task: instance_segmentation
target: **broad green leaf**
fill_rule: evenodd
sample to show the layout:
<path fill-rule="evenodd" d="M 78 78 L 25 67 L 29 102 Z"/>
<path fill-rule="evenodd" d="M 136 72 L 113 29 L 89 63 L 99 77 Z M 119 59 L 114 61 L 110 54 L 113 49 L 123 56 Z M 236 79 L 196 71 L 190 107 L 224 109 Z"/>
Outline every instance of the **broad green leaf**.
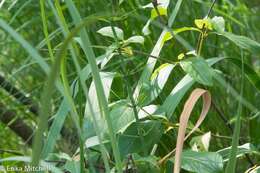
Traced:
<path fill-rule="evenodd" d="M 185 60 L 181 61 L 180 64 L 183 70 L 188 74 L 195 80 L 200 83 L 205 85 L 212 86 L 213 84 L 213 78 L 212 80 L 213 71 L 212 69 L 205 60 L 199 57 L 195 57 Z"/>
<path fill-rule="evenodd" d="M 76 173 L 80 173 L 80 162 L 78 161 L 67 161 L 65 165 L 64 166 L 65 170 L 69 171 L 70 172 Z"/>
<path fill-rule="evenodd" d="M 156 173 L 160 172 L 160 169 L 158 165 L 158 158 L 154 156 L 149 156 L 143 157 L 135 153 L 133 155 L 133 159 L 136 166 L 138 170 L 138 171 L 143 172 Z"/>
<path fill-rule="evenodd" d="M 109 140 L 107 139 L 102 139 L 102 141 L 101 143 L 100 140 L 99 141 L 98 136 L 91 136 L 93 137 L 89 137 L 85 142 L 85 147 L 88 148 L 94 147 L 100 145 L 102 143 L 102 144 L 109 143 Z"/>
<path fill-rule="evenodd" d="M 91 100 L 90 101 L 89 99 L 87 103 L 86 101 L 85 112 L 86 117 L 84 125 L 85 128 L 83 129 L 85 138 L 96 135 L 88 132 L 94 132 L 93 129 L 93 121 L 94 121 L 90 115 L 91 115 L 90 108 L 90 104 L 95 112 L 94 111 L 95 115 L 94 115 L 96 119 L 101 132 L 104 132 L 105 129 L 107 129 L 106 124 L 104 121 L 104 119 L 102 116 L 102 111 L 100 111 L 99 103 L 95 85 L 94 81 L 93 81 L 90 86 L 88 95 Z M 101 72 L 100 75 L 103 86 L 104 91 L 106 99 L 105 97 L 105 99 L 108 100 L 113 79 L 114 79 L 115 74 L 113 73 L 106 72 Z"/>
<path fill-rule="evenodd" d="M 111 26 L 106 26 L 108 27 L 104 27 L 98 30 L 97 32 L 102 35 L 105 36 L 113 38 L 115 38 L 113 31 Z M 117 27 L 114 27 L 116 34 L 118 39 L 122 40 L 124 39 L 124 35 L 123 30 Z"/>
<path fill-rule="evenodd" d="M 234 33 L 225 32 L 221 32 L 220 34 L 227 38 L 239 47 L 243 49 L 245 49 L 253 53 L 259 54 L 260 52 L 260 43 L 257 42 L 247 37 L 233 34 Z"/>
<path fill-rule="evenodd" d="M 197 173 L 221 173 L 223 169 L 223 161 L 222 157 L 218 154 L 213 152 L 198 152 L 187 150 L 183 152 L 181 158 L 181 168 L 185 170 Z"/>
<path fill-rule="evenodd" d="M 147 121 L 134 122 L 121 134 L 119 134 L 119 144 L 120 152 L 123 159 L 127 154 L 134 153 L 144 154 L 148 152 L 152 147 L 155 144 L 159 141 L 161 136 L 163 132 L 163 128 L 161 123 L 162 122 L 158 121 L 147 120 Z"/>
<path fill-rule="evenodd" d="M 110 113 L 112 119 L 113 125 L 113 126 L 115 133 L 122 132 L 133 122 L 135 118 L 133 113 L 133 109 L 130 107 L 129 106 L 129 102 L 125 100 L 122 100 L 114 104 L 111 108 L 112 109 Z"/>
<path fill-rule="evenodd" d="M 256 153 L 260 154 L 256 147 L 253 145 L 249 143 L 245 143 L 247 144 L 244 144 L 240 146 L 238 146 L 237 153 L 236 157 L 240 157 L 246 155 L 244 154 L 249 154 Z M 227 148 L 222 149 L 216 152 L 219 154 L 223 157 L 224 162 L 228 161 L 230 153 L 231 147 L 227 147 Z"/>
<path fill-rule="evenodd" d="M 154 19 L 158 16 L 158 12 L 160 16 L 167 16 L 167 9 L 162 7 L 158 7 L 157 10 L 155 8 L 151 10 L 151 17 L 149 18 Z"/>
<path fill-rule="evenodd" d="M 153 104 L 141 108 L 140 111 L 138 113 L 138 117 L 141 119 L 147 118 L 147 117 L 155 119 L 157 118 L 159 119 L 163 119 L 167 121 L 167 118 L 163 115 L 159 115 L 155 114 L 156 111 L 158 107 L 157 105 L 151 105 Z"/>
<path fill-rule="evenodd" d="M 219 32 L 224 32 L 225 30 L 225 21 L 223 17 L 217 16 L 215 16 L 210 20 L 212 24 L 214 29 Z"/>
<path fill-rule="evenodd" d="M 163 103 L 158 109 L 156 112 L 158 114 L 162 114 L 164 111 L 169 119 L 170 116 L 171 117 L 175 110 L 178 105 L 185 94 L 191 87 L 195 82 L 189 75 L 184 76 L 179 83 L 175 86 L 171 92 L 167 97 Z M 211 66 L 216 63 L 224 59 L 225 58 L 218 57 L 216 58 L 212 58 L 207 60 L 207 63 Z"/>
<path fill-rule="evenodd" d="M 110 108 L 111 108 L 111 112 L 110 112 L 113 124 L 113 126 L 115 133 L 123 133 L 128 126 L 134 122 L 135 122 L 135 118 L 133 110 L 133 108 L 128 105 L 131 105 L 129 101 L 125 100 L 120 100 L 112 105 Z M 150 106 L 141 107 L 143 108 L 138 111 L 138 115 L 139 119 L 143 119 L 149 116 L 153 116 L 157 108 L 157 106 L 155 105 L 148 105 Z M 163 118 L 165 117 L 160 117 Z"/>
<path fill-rule="evenodd" d="M 142 36 L 133 36 L 124 41 L 124 44 L 135 43 L 143 44 L 144 42 L 144 37 Z"/>
<path fill-rule="evenodd" d="M 151 78 L 149 82 L 144 84 L 142 90 L 141 88 L 140 94 L 138 98 L 138 104 L 141 105 L 146 105 L 152 102 L 162 91 L 175 65 L 166 63 L 167 64 L 163 64 L 156 69 L 151 76 Z"/>

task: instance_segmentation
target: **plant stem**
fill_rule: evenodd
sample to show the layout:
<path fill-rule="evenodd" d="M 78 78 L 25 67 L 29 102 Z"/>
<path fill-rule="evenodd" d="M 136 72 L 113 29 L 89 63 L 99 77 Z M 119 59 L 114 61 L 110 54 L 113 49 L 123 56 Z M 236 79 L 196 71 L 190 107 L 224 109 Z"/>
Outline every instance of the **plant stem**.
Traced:
<path fill-rule="evenodd" d="M 207 32 L 207 27 L 206 29 L 205 22 L 202 27 L 202 31 L 199 37 L 196 51 L 196 52 L 199 57 L 201 53 L 204 40 L 205 37 Z M 217 0 L 213 0 L 213 1 L 210 7 L 206 16 L 205 15 L 205 19 L 207 19 L 211 13 L 215 4 Z"/>
<path fill-rule="evenodd" d="M 45 0 L 40 0 L 41 16 L 42 17 L 43 29 L 47 45 L 50 57 L 53 63 L 54 60 L 54 57 L 52 48 L 51 43 L 49 39 L 48 27 L 47 22 L 45 11 Z"/>

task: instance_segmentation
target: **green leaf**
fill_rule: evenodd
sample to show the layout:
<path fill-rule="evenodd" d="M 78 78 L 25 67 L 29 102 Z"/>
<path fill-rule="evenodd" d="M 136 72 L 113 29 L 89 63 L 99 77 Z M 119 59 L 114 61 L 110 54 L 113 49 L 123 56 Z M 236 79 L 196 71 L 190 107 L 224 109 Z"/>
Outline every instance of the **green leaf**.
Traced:
<path fill-rule="evenodd" d="M 142 36 L 133 36 L 124 41 L 124 44 L 135 43 L 143 44 L 144 42 L 144 37 Z"/>
<path fill-rule="evenodd" d="M 112 119 L 113 125 L 113 126 L 115 133 L 122 132 L 132 123 L 135 119 L 133 112 L 133 110 L 130 106 L 129 108 L 129 102 L 125 100 L 121 100 L 113 105 L 111 109 L 112 109 L 110 113 Z"/>
<path fill-rule="evenodd" d="M 195 80 L 200 83 L 206 85 L 211 86 L 213 85 L 213 81 L 212 77 L 213 75 L 213 71 L 212 69 L 205 60 L 199 57 L 194 57 L 186 60 L 181 61 L 180 64 L 183 70 L 188 74 Z"/>
<path fill-rule="evenodd" d="M 213 152 L 197 152 L 189 150 L 187 150 L 183 152 L 181 158 L 181 168 L 185 170 L 197 173 L 221 173 L 223 169 L 223 161 L 222 157 L 218 154 Z"/>
<path fill-rule="evenodd" d="M 158 165 L 158 158 L 154 156 L 150 155 L 150 156 L 143 157 L 135 153 L 133 155 L 133 159 L 138 171 L 143 172 L 156 173 L 160 172 L 160 169 Z"/>
<path fill-rule="evenodd" d="M 112 121 L 114 126 L 113 126 L 115 133 L 123 133 L 126 129 L 130 125 L 135 121 L 135 117 L 134 115 L 133 108 L 129 106 L 130 104 L 130 102 L 126 100 L 120 100 L 112 105 L 110 108 L 112 109 L 110 113 L 111 115 Z M 150 106 L 141 107 L 143 108 L 139 110 L 138 115 L 139 119 L 143 119 L 147 117 L 156 116 L 160 118 L 166 118 L 163 116 L 157 115 L 153 115 L 157 108 L 157 106 L 155 105 L 148 105 Z"/>
<path fill-rule="evenodd" d="M 158 109 L 156 112 L 158 114 L 164 113 L 165 112 L 168 118 L 172 116 L 178 105 L 185 94 L 192 86 L 195 82 L 189 75 L 187 75 L 181 79 L 178 83 L 172 90 L 163 103 Z M 224 59 L 225 58 L 218 57 L 216 58 L 212 58 L 207 60 L 207 63 L 211 66 L 216 63 Z"/>
<path fill-rule="evenodd" d="M 161 122 L 159 121 L 154 121 L 146 120 L 148 121 L 144 121 L 136 122 L 132 123 L 123 133 L 119 135 L 119 147 L 122 158 L 124 158 L 127 154 L 134 153 L 144 154 L 150 150 L 154 144 L 158 142 L 163 132 L 163 128 Z"/>
<path fill-rule="evenodd" d="M 94 111 L 95 115 L 94 114 L 96 121 L 97 119 L 98 127 L 100 128 L 100 132 L 102 132 L 107 131 L 107 127 L 103 117 L 102 116 L 101 117 L 102 113 L 100 110 L 98 97 L 94 81 L 93 80 L 90 86 L 88 95 L 90 99 L 86 102 L 85 111 L 85 116 L 86 114 L 85 120 L 86 120 L 84 125 L 85 127 L 83 130 L 84 134 L 84 138 L 86 138 L 95 135 L 92 133 L 88 133 L 90 132 L 94 132 L 93 129 L 93 118 L 91 116 L 90 105 Z M 106 72 L 100 72 L 100 76 L 104 91 L 106 101 L 107 100 L 108 100 L 112 83 L 115 75 L 114 73 Z"/>
<path fill-rule="evenodd" d="M 238 146 L 237 154 L 236 156 L 237 158 L 245 155 L 246 154 L 258 153 L 259 155 L 259 151 L 257 151 L 257 148 L 253 145 L 249 143 L 248 143 Z M 230 153 L 231 147 L 227 147 L 227 148 L 222 149 L 216 152 L 219 154 L 223 157 L 224 162 L 228 161 Z"/>
<path fill-rule="evenodd" d="M 232 33 L 226 32 L 222 32 L 219 34 L 221 34 L 225 37 L 227 38 L 239 47 L 243 49 L 245 49 L 253 53 L 259 54 L 260 52 L 260 43 L 257 42 L 247 37 L 243 36 L 236 35 Z"/>
<path fill-rule="evenodd" d="M 138 98 L 138 104 L 141 105 L 147 105 L 153 101 L 162 91 L 175 65 L 166 63 L 167 64 L 163 64 L 156 69 L 151 76 L 151 78 L 149 82 L 144 84 L 140 92 L 140 94 Z"/>
<path fill-rule="evenodd" d="M 104 27 L 98 30 L 97 32 L 102 35 L 105 36 L 113 38 L 115 38 L 113 31 L 111 26 L 106 26 L 108 27 Z M 116 34 L 118 39 L 122 40 L 124 39 L 124 35 L 123 30 L 117 27 L 114 27 Z"/>
<path fill-rule="evenodd" d="M 90 148 L 103 144 L 111 142 L 108 140 L 110 139 L 102 139 L 102 141 L 101 143 L 98 137 L 99 136 L 91 136 L 93 137 L 89 137 L 85 142 L 85 146 L 86 148 Z"/>
<path fill-rule="evenodd" d="M 219 32 L 224 32 L 225 30 L 225 21 L 223 17 L 219 16 L 215 16 L 210 20 L 212 24 L 214 29 Z"/>
<path fill-rule="evenodd" d="M 80 173 L 80 162 L 78 161 L 67 161 L 65 165 L 64 166 L 65 170 L 69 171 L 70 172 L 76 173 Z"/>

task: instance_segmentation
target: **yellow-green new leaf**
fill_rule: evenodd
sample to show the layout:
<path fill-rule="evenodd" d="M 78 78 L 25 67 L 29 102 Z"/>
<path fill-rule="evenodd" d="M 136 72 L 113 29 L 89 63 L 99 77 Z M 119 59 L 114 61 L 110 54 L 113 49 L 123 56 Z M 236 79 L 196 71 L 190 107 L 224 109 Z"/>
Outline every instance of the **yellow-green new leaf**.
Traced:
<path fill-rule="evenodd" d="M 151 19 L 155 19 L 158 15 L 158 12 L 160 16 L 167 16 L 167 9 L 162 7 L 158 7 L 156 11 L 155 7 L 153 10 L 152 8 L 151 15 Z"/>
<path fill-rule="evenodd" d="M 196 19 L 195 21 L 195 25 L 200 29 L 202 29 L 204 27 L 210 30 L 214 29 L 212 27 L 212 25 L 209 19 Z"/>

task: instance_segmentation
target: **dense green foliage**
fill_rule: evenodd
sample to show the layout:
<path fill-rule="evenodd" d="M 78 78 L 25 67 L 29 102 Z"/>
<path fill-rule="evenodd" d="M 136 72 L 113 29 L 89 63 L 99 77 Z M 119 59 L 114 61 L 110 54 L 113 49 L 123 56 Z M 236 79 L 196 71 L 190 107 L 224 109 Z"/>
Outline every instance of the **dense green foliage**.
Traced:
<path fill-rule="evenodd" d="M 241 172 L 254 173 L 260 172 L 260 14 L 260 3 L 256 0 L 147 0 L 1 0 L 0 6 L 0 168 L 12 172 L 16 171 L 9 169 L 21 168 L 24 173 L 26 168 L 42 168 L 44 172 L 66 172 L 76 173 L 90 172 L 147 173 L 172 172 L 178 169 L 178 159 L 181 160 L 181 172 L 212 173 L 224 172 L 229 173 Z M 189 110 L 195 105 L 187 124 L 182 119 Z M 176 151 L 181 151 L 181 157 L 175 156 L 175 150 L 178 142 L 183 143 Z M 197 90 L 203 98 L 203 102 L 194 98 Z M 179 136 L 185 130 L 188 137 L 184 139 Z M 211 103 L 210 111 L 205 107 Z"/>

